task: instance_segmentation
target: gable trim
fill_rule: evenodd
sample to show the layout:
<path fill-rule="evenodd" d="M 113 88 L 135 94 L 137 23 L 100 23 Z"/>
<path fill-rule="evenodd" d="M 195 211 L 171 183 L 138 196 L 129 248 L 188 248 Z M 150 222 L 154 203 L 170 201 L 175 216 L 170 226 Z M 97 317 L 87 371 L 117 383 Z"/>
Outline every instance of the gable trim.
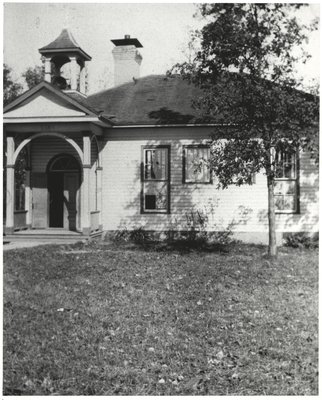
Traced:
<path fill-rule="evenodd" d="M 45 117 L 8 117 L 4 116 L 3 121 L 5 123 L 22 123 L 43 122 L 96 122 L 100 122 L 99 118 L 97 116 L 95 117 L 90 116 L 78 117 Z"/>
<path fill-rule="evenodd" d="M 47 89 L 65 101 L 70 104 L 82 111 L 91 116 L 97 116 L 97 114 L 82 105 L 78 102 L 57 89 L 52 85 L 44 81 L 39 84 L 21 95 L 16 99 L 5 107 L 3 111 L 5 113 L 9 111 L 13 108 L 25 101 L 27 99 L 35 94 L 42 89 L 45 88 Z"/>

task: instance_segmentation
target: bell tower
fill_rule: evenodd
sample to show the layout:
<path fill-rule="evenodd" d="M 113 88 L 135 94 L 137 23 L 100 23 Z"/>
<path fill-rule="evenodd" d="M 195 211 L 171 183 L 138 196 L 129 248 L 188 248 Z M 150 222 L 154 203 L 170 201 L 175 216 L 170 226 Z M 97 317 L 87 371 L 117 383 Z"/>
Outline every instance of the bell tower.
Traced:
<path fill-rule="evenodd" d="M 87 62 L 91 60 L 91 57 L 84 51 L 80 47 L 69 30 L 67 29 L 63 29 L 59 36 L 51 43 L 39 49 L 39 51 L 43 58 L 45 65 L 45 81 L 49 82 L 57 86 L 61 89 L 67 91 L 74 91 L 86 95 L 87 78 L 86 70 Z"/>

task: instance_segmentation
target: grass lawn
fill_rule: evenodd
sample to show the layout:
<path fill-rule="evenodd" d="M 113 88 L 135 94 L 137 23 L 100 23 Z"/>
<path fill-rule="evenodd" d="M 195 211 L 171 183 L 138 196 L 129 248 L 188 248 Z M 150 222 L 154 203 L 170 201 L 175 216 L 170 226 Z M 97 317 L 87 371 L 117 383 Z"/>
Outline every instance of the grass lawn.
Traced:
<path fill-rule="evenodd" d="M 236 245 L 231 247 L 228 253 L 159 251 L 99 243 L 64 246 L 46 246 L 4 252 L 4 394 L 11 395 L 301 395 L 318 395 L 318 251 L 282 248 L 278 262 L 270 263 L 263 256 L 265 248 L 256 246 Z"/>

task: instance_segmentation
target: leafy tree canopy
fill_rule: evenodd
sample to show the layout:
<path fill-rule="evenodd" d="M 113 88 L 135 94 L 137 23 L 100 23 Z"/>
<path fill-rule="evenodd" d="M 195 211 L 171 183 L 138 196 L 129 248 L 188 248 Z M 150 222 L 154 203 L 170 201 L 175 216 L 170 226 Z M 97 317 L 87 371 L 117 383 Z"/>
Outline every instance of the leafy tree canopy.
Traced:
<path fill-rule="evenodd" d="M 12 69 L 7 64 L 3 64 L 3 107 L 10 103 L 22 93 L 23 89 L 23 85 L 15 81 L 12 76 Z M 44 80 L 44 66 L 36 66 L 34 67 L 29 67 L 22 75 L 26 82 L 29 90 Z"/>
<path fill-rule="evenodd" d="M 204 121 L 222 124 L 222 128 L 216 128 L 216 135 L 229 138 L 229 142 L 218 144 L 213 149 L 214 155 L 211 166 L 223 187 L 233 183 L 241 184 L 250 182 L 252 174 L 262 169 L 273 178 L 276 172 L 270 149 L 274 147 L 289 153 L 300 147 L 306 147 L 316 154 L 316 141 L 319 107 L 318 97 L 298 90 L 300 82 L 294 78 L 295 64 L 301 60 L 305 62 L 310 56 L 301 50 L 302 45 L 307 39 L 309 32 L 317 27 L 316 22 L 309 26 L 301 26 L 295 16 L 295 11 L 304 5 L 298 4 L 213 3 L 200 5 L 201 15 L 209 21 L 199 33 L 200 49 L 192 61 L 175 65 L 173 70 L 204 89 L 204 95 L 194 101 L 194 107 L 199 109 Z"/>
<path fill-rule="evenodd" d="M 12 70 L 8 65 L 4 64 L 3 65 L 3 106 L 5 106 L 14 100 L 22 91 L 22 85 L 14 81 L 12 77 Z"/>
<path fill-rule="evenodd" d="M 280 173 L 274 150 L 289 154 L 303 148 L 309 149 L 317 159 L 317 142 L 319 111 L 318 97 L 298 90 L 300 82 L 294 77 L 295 65 L 300 61 L 305 62 L 309 57 L 302 48 L 302 44 L 307 40 L 309 32 L 317 28 L 316 22 L 308 26 L 301 25 L 296 18 L 296 11 L 305 5 L 299 4 L 212 3 L 199 5 L 201 15 L 208 21 L 197 37 L 200 42 L 200 48 L 192 60 L 174 66 L 173 71 L 178 72 L 186 79 L 201 87 L 205 91 L 202 96 L 194 101 L 194 107 L 198 108 L 204 121 L 217 123 L 213 139 L 224 138 L 226 140 L 212 140 L 210 167 L 216 176 L 219 186 L 225 188 L 232 184 L 251 183 L 253 174 L 263 170 L 267 176 L 269 235 L 269 255 L 276 256 L 274 192 L 274 178 Z"/>
<path fill-rule="evenodd" d="M 37 85 L 44 80 L 44 66 L 37 66 L 33 67 L 29 67 L 22 75 L 24 78 L 26 82 L 29 89 L 31 89 Z"/>

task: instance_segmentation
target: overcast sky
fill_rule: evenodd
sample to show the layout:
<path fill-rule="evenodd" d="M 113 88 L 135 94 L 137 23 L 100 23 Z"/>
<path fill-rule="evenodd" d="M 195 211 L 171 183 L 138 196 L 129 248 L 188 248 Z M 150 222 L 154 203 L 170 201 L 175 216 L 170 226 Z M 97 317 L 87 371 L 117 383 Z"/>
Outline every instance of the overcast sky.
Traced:
<path fill-rule="evenodd" d="M 153 3 L 125 4 L 47 3 L 5 3 L 4 8 L 4 61 L 14 70 L 14 74 L 17 79 L 29 66 L 41 65 L 40 56 L 38 49 L 48 44 L 56 38 L 65 26 L 70 29 L 79 45 L 92 56 L 92 60 L 89 64 L 89 89 L 90 93 L 113 85 L 113 61 L 111 52 L 114 46 L 109 40 L 123 38 L 125 34 L 138 38 L 144 47 L 140 51 L 143 57 L 141 68 L 141 76 L 153 74 L 163 74 L 174 64 L 185 60 L 187 56 L 187 44 L 189 40 L 189 30 L 202 27 L 203 20 L 193 17 L 197 7 L 191 3 L 170 4 L 172 3 L 157 4 Z M 299 67 L 299 74 L 305 76 L 307 84 L 312 78 L 319 79 L 319 33 L 315 32 L 311 37 L 307 48 L 313 57 L 305 67 Z M 306 8 L 301 16 L 303 23 L 308 22 L 319 15 L 319 7 L 316 3 Z"/>

